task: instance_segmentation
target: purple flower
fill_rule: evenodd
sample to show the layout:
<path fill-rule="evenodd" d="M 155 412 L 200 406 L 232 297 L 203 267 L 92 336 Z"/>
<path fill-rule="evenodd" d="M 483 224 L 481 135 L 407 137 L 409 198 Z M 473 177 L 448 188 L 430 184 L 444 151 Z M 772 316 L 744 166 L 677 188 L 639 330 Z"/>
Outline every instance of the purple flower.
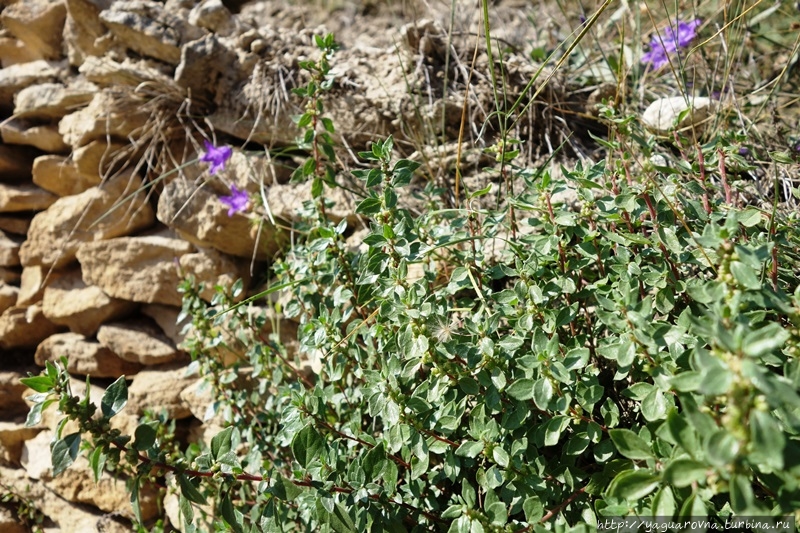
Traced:
<path fill-rule="evenodd" d="M 200 156 L 200 161 L 211 164 L 210 170 L 210 174 L 213 175 L 219 171 L 224 169 L 226 163 L 232 154 L 232 149 L 228 146 L 223 146 L 218 148 L 208 141 L 204 141 L 206 151 Z"/>
<path fill-rule="evenodd" d="M 650 63 L 655 69 L 659 69 L 669 62 L 668 56 L 678 52 L 680 48 L 686 48 L 696 36 L 697 28 L 703 23 L 699 18 L 689 22 L 676 21 L 676 27 L 669 27 L 660 35 L 656 35 L 651 39 L 650 46 L 650 51 L 644 54 L 640 60 L 644 63 Z"/>
<path fill-rule="evenodd" d="M 221 202 L 229 207 L 228 216 L 231 217 L 236 213 L 240 213 L 246 210 L 249 202 L 249 196 L 245 190 L 239 190 L 235 185 L 231 185 L 231 196 L 220 196 L 219 198 Z"/>

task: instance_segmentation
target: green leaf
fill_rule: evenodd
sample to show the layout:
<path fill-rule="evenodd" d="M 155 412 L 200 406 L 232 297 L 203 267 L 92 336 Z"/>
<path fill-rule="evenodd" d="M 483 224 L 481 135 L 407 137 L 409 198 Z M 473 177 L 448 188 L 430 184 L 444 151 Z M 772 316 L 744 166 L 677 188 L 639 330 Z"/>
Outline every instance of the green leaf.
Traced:
<path fill-rule="evenodd" d="M 484 442 L 468 441 L 464 441 L 458 448 L 455 452 L 457 456 L 461 456 L 465 457 L 474 458 L 483 452 L 484 448 Z"/>
<path fill-rule="evenodd" d="M 203 505 L 207 503 L 205 496 L 200 492 L 190 478 L 182 473 L 177 475 L 182 496 L 191 502 Z"/>
<path fill-rule="evenodd" d="M 121 376 L 111 384 L 106 390 L 101 401 L 101 409 L 104 417 L 109 418 L 113 417 L 123 409 L 128 400 L 128 395 L 127 384 L 124 376 Z"/>
<path fill-rule="evenodd" d="M 709 436 L 705 446 L 706 450 L 706 457 L 709 462 L 717 466 L 728 466 L 739 453 L 740 445 L 735 437 L 725 430 L 720 429 Z"/>
<path fill-rule="evenodd" d="M 607 496 L 625 499 L 629 501 L 633 501 L 638 500 L 649 494 L 658 487 L 660 480 L 660 476 L 647 470 L 625 470 L 616 476 L 610 484 L 607 490 Z"/>
<path fill-rule="evenodd" d="M 214 459 L 218 459 L 218 458 L 231 450 L 231 436 L 233 431 L 233 427 L 229 426 L 214 436 L 211 441 L 211 452 Z"/>
<path fill-rule="evenodd" d="M 534 383 L 533 392 L 533 398 L 537 407 L 542 410 L 547 410 L 549 403 L 553 396 L 553 386 L 549 378 L 540 378 Z"/>
<path fill-rule="evenodd" d="M 381 201 L 379 198 L 369 197 L 360 202 L 356 209 L 356 213 L 368 216 L 376 214 L 381 211 Z"/>
<path fill-rule="evenodd" d="M 385 464 L 387 460 L 384 443 L 380 442 L 377 446 L 374 447 L 366 453 L 362 461 L 362 468 L 366 477 L 370 482 L 382 474 Z"/>
<path fill-rule="evenodd" d="M 98 483 L 102 475 L 107 456 L 102 448 L 98 446 L 88 456 L 90 467 L 93 473 L 95 483 Z"/>
<path fill-rule="evenodd" d="M 759 464 L 762 471 L 778 471 L 784 468 L 784 450 L 786 443 L 786 438 L 778 421 L 773 418 L 770 413 L 759 410 L 752 410 L 749 421 L 752 450 L 750 457 L 754 464 Z"/>
<path fill-rule="evenodd" d="M 681 488 L 689 486 L 696 482 L 704 481 L 707 477 L 707 473 L 708 467 L 701 462 L 685 458 L 671 460 L 667 465 L 664 471 L 664 479 L 674 487 Z"/>
<path fill-rule="evenodd" d="M 637 460 L 649 459 L 654 457 L 650 445 L 635 433 L 627 429 L 611 429 L 608 433 L 616 448 L 622 455 L 630 459 Z"/>
<path fill-rule="evenodd" d="M 523 509 L 525 516 L 526 522 L 533 524 L 537 523 L 543 516 L 544 512 L 544 508 L 542 503 L 538 496 L 529 496 L 523 503 Z"/>
<path fill-rule="evenodd" d="M 495 446 L 492 451 L 493 458 L 495 462 L 499 465 L 504 468 L 508 467 L 509 461 L 509 456 L 507 452 L 499 446 Z"/>
<path fill-rule="evenodd" d="M 157 433 L 155 428 L 148 424 L 142 424 L 137 427 L 134 434 L 135 440 L 132 446 L 136 450 L 141 451 L 145 451 L 152 447 L 156 440 Z"/>
<path fill-rule="evenodd" d="M 761 284 L 754 270 L 749 266 L 737 261 L 732 261 L 730 265 L 730 269 L 736 281 L 742 286 L 747 289 L 753 290 L 757 290 L 761 288 Z"/>
<path fill-rule="evenodd" d="M 77 432 L 68 435 L 63 438 L 58 440 L 51 444 L 51 461 L 53 468 L 53 477 L 57 476 L 65 470 L 74 462 L 77 457 L 81 440 L 81 434 Z"/>
<path fill-rule="evenodd" d="M 642 400 L 641 409 L 642 414 L 647 421 L 651 422 L 664 419 L 666 415 L 666 411 L 668 406 L 667 401 L 663 393 L 660 389 L 654 389 Z"/>
<path fill-rule="evenodd" d="M 522 401 L 531 399 L 534 395 L 534 380 L 530 378 L 522 378 L 511 384 L 507 389 L 507 393 L 514 399 Z"/>
<path fill-rule="evenodd" d="M 267 490 L 268 493 L 283 501 L 293 501 L 298 495 L 302 493 L 302 489 L 290 481 L 283 477 L 280 473 L 276 473 L 276 477 L 272 485 Z"/>
<path fill-rule="evenodd" d="M 55 384 L 54 380 L 47 376 L 33 376 L 31 377 L 21 378 L 20 382 L 30 388 L 39 393 L 46 393 L 51 391 Z"/>
<path fill-rule="evenodd" d="M 746 334 L 743 340 L 743 352 L 750 357 L 761 357 L 769 353 L 782 347 L 785 342 L 789 337 L 789 332 L 776 323 L 771 323 L 764 327 Z"/>
<path fill-rule="evenodd" d="M 229 495 L 225 494 L 222 499 L 220 506 L 221 514 L 227 525 L 236 533 L 244 533 L 243 522 L 244 517 L 241 512 L 235 509 Z"/>
<path fill-rule="evenodd" d="M 292 451 L 299 464 L 305 468 L 315 459 L 321 454 L 324 449 L 325 445 L 323 438 L 312 425 L 307 425 L 294 436 L 291 445 Z"/>

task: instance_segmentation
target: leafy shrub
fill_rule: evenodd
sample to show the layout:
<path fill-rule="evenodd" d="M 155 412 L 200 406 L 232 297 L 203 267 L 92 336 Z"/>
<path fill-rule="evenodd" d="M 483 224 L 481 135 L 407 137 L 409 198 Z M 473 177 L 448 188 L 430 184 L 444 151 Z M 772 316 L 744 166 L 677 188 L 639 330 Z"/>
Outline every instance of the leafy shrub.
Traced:
<path fill-rule="evenodd" d="M 84 446 L 97 476 L 107 467 L 129 476 L 135 509 L 140 485 L 168 476 L 178 485 L 184 532 L 204 527 L 237 531 L 498 531 L 591 530 L 605 516 L 680 516 L 785 515 L 800 508 L 800 448 L 798 441 L 800 318 L 796 217 L 735 202 L 736 175 L 704 179 L 713 164 L 744 163 L 732 138 L 723 135 L 697 147 L 697 160 L 661 160 L 636 167 L 656 150 L 656 140 L 637 128 L 635 120 L 606 107 L 602 117 L 612 133 L 604 143 L 610 155 L 597 163 L 562 169 L 563 179 L 517 164 L 512 142 L 498 141 L 496 174 L 503 183 L 467 193 L 464 208 L 447 207 L 445 190 L 417 178 L 418 162 L 395 158 L 391 137 L 358 154 L 367 167 L 354 172 L 362 198 L 355 212 L 369 223 L 360 249 L 347 245 L 348 222 L 328 219 L 326 189 L 343 185 L 333 166 L 333 124 L 322 115 L 333 40 L 318 38 L 323 59 L 303 64 L 313 80 L 299 92 L 310 104 L 297 121 L 304 132 L 300 143 L 311 155 L 294 176 L 314 183 L 293 247 L 273 268 L 272 286 L 256 298 L 288 291 L 275 310 L 299 322 L 298 349 L 288 351 L 277 335 L 262 336 L 264 320 L 220 294 L 213 304 L 229 308 L 224 314 L 204 304 L 190 280 L 184 284 L 184 309 L 197 331 L 191 354 L 213 387 L 216 408 L 228 424 L 207 449 L 195 444 L 182 452 L 166 446 L 155 422 L 141 424 L 133 437 L 111 430 L 108 421 L 124 407 L 128 395 L 123 377 L 108 387 L 100 409 L 72 395 L 64 366 L 48 363 L 43 375 L 23 380 L 37 392 L 29 421 L 36 424 L 43 409 L 56 401 L 64 416 L 81 421 L 80 432 L 58 436 L 51 449 L 55 474 L 65 470 Z M 246 349 L 246 359 L 227 367 L 211 353 L 222 342 L 220 328 L 231 330 Z M 311 374 L 302 368 L 311 355 L 320 358 L 320 368 Z M 508 193 L 502 202 L 492 198 L 502 187 Z"/>

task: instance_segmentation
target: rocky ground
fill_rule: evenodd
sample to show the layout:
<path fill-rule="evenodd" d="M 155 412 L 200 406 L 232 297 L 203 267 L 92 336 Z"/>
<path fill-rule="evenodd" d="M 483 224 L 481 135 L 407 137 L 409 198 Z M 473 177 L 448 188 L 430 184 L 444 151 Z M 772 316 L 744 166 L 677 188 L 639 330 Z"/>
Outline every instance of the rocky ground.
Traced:
<path fill-rule="evenodd" d="M 312 37 L 332 30 L 341 46 L 333 61 L 335 80 L 324 107 L 337 128 L 338 166 L 346 170 L 359 164 L 354 154 L 372 140 L 394 135 L 399 153 L 425 162 L 423 179 L 446 180 L 452 176 L 462 114 L 465 118 L 463 171 L 468 179 L 482 180 L 483 149 L 493 143 L 497 117 L 478 5 L 452 10 L 450 3 L 321 1 L 311 3 L 190 1 L 24 0 L 3 3 L 0 36 L 0 335 L 0 494 L 13 494 L 15 505 L 0 506 L 0 531 L 25 531 L 15 516 L 21 501 L 31 501 L 47 516 L 46 531 L 127 531 L 131 512 L 124 483 L 108 478 L 95 485 L 87 464 L 80 462 L 56 479 L 51 474 L 48 448 L 57 419 L 53 412 L 34 428 L 24 427 L 28 392 L 18 379 L 65 354 L 78 391 L 90 374 L 93 397 L 99 398 L 103 385 L 122 375 L 131 377 L 129 405 L 115 422 L 128 432 L 144 410 L 166 410 L 191 439 L 205 439 L 209 429 L 201 423 L 209 399 L 198 387 L 200 377 L 186 374 L 185 333 L 177 323 L 182 298 L 176 287 L 186 272 L 207 286 L 229 286 L 242 277 L 251 291 L 261 283 L 269 260 L 288 246 L 287 228 L 310 193 L 309 186 L 287 183 L 297 160 L 293 115 L 302 111 L 302 101 L 290 92 L 306 80 L 298 62 L 318 57 Z M 558 157 L 579 157 L 591 151 L 587 131 L 597 127 L 592 104 L 609 89 L 601 83 L 579 85 L 531 60 L 531 50 L 551 50 L 566 37 L 563 28 L 580 26 L 580 13 L 566 14 L 546 9 L 543 3 L 508 0 L 492 4 L 491 23 L 498 54 L 502 54 L 507 103 L 513 103 L 532 79 L 540 90 L 510 136 L 525 140 L 523 156 L 527 162 L 546 160 L 567 138 L 569 149 Z M 246 215 L 230 216 L 218 197 L 233 185 L 264 198 L 276 222 L 254 225 Z M 194 163 L 205 139 L 238 148 L 226 170 L 210 180 L 205 164 Z M 354 199 L 339 189 L 331 215 L 358 229 Z M 155 493 L 143 496 L 143 513 L 150 518 L 159 512 Z M 174 495 L 162 502 L 169 516 L 177 510 Z M 281 331 L 290 345 L 296 331 L 286 326 Z"/>

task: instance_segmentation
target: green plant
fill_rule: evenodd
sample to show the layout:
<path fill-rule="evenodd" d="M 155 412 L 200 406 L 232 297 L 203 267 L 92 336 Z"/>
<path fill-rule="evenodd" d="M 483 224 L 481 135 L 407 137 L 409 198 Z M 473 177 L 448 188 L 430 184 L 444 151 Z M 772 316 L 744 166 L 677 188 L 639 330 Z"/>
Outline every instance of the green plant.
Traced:
<path fill-rule="evenodd" d="M 71 395 L 64 362 L 23 381 L 37 392 L 29 421 L 35 424 L 42 410 L 56 401 L 66 418 L 80 421 L 79 432 L 57 436 L 52 448 L 55 474 L 70 466 L 84 443 L 97 477 L 105 465 L 127 463 L 135 508 L 139 485 L 169 473 L 177 480 L 184 531 L 194 531 L 202 516 L 216 528 L 237 531 L 588 531 L 607 516 L 704 516 L 720 523 L 735 515 L 782 516 L 800 509 L 799 408 L 800 296 L 795 218 L 779 209 L 767 211 L 736 199 L 743 184 L 727 170 L 737 157 L 740 137 L 722 134 L 703 144 L 676 136 L 676 160 L 653 164 L 659 141 L 639 128 L 636 118 L 607 105 L 601 115 L 611 134 L 600 142 L 608 155 L 596 162 L 562 167 L 560 181 L 547 169 L 520 165 L 504 126 L 494 148 L 506 196 L 502 202 L 485 202 L 494 184 L 468 193 L 465 208 L 447 208 L 433 182 L 413 188 L 418 162 L 396 157 L 393 138 L 377 141 L 359 155 L 367 167 L 352 173 L 361 183 L 347 186 L 362 196 L 355 213 L 369 226 L 359 248 L 347 245 L 348 219 L 333 224 L 326 214 L 324 187 L 344 186 L 333 164 L 333 124 L 322 115 L 333 38 L 318 38 L 322 59 L 304 64 L 312 80 L 296 93 L 309 102 L 298 121 L 309 157 L 294 176 L 311 182 L 312 196 L 292 247 L 273 268 L 270 288 L 238 305 L 221 292 L 209 307 L 189 279 L 184 283 L 184 313 L 194 320 L 193 358 L 211 383 L 216 411 L 227 425 L 209 445 L 167 451 L 151 422 L 140 425 L 133 438 L 110 429 L 109 420 L 124 407 L 127 396 L 123 377 L 108 387 L 100 409 Z M 297 349 L 263 332 L 268 317 L 247 313 L 247 302 L 284 291 L 290 296 L 272 308 L 298 323 Z M 227 365 L 212 350 L 239 342 L 245 355 Z M 302 370 L 311 357 L 320 361 L 313 372 Z"/>

